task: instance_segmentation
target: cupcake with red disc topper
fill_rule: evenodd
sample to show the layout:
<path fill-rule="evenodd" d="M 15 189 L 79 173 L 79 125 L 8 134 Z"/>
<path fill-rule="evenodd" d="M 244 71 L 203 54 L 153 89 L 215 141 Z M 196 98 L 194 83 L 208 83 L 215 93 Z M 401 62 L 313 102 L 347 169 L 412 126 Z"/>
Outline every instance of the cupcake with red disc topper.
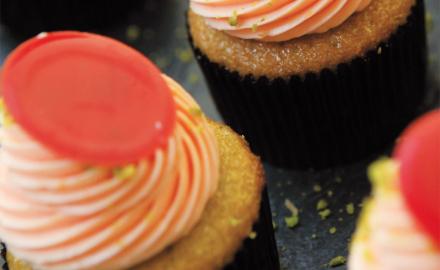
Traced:
<path fill-rule="evenodd" d="M 373 196 L 367 202 L 358 227 L 351 250 L 349 265 L 349 270 L 436 270 L 440 269 L 440 109 L 424 116 L 409 127 L 400 139 L 392 159 L 384 159 L 375 163 L 370 167 L 369 174 L 374 186 Z"/>
<path fill-rule="evenodd" d="M 149 60 L 128 46 L 106 37 L 81 32 L 57 32 L 38 36 L 19 46 L 6 60 L 1 76 L 1 89 L 3 93 L 0 162 L 0 237 L 7 247 L 7 265 L 11 270 L 34 269 L 93 270 L 104 269 L 235 269 L 244 269 L 244 265 L 253 268 L 263 264 L 268 269 L 278 268 L 270 211 L 266 196 L 261 162 L 250 151 L 245 141 L 225 126 L 212 122 L 205 117 L 199 106 L 179 84 L 161 73 Z"/>

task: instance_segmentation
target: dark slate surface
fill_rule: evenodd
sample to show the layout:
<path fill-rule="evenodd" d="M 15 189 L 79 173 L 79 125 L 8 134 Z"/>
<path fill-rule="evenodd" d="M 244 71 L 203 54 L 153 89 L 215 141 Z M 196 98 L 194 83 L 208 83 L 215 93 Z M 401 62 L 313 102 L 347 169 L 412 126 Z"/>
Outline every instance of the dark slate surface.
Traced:
<path fill-rule="evenodd" d="M 282 269 L 299 270 L 322 269 L 334 257 L 340 255 L 346 256 L 350 237 L 355 227 L 355 222 L 360 209 L 360 204 L 370 189 L 366 176 L 366 167 L 376 156 L 367 160 L 341 168 L 336 168 L 324 171 L 314 172 L 285 171 L 265 164 L 268 185 L 274 217 L 277 227 L 276 236 L 281 259 Z M 199 70 L 193 58 L 186 39 L 184 16 L 187 1 L 177 0 L 146 0 L 144 8 L 131 12 L 129 18 L 105 29 L 85 29 L 90 31 L 109 35 L 127 43 L 141 51 L 155 61 L 163 71 L 183 84 L 201 104 L 208 116 L 220 120 Z M 429 87 L 431 91 L 430 103 L 436 102 L 440 90 L 440 2 L 436 0 L 426 0 L 427 4 L 430 52 Z M 26 37 L 15 34 L 0 25 L 0 65 L 9 52 Z M 300 210 L 300 225 L 294 229 L 288 229 L 284 223 L 284 219 L 289 213 L 284 204 L 286 199 L 291 200 Z M 332 213 L 328 220 L 321 220 L 316 209 L 316 203 L 321 199 L 327 199 Z M 345 208 L 348 203 L 355 204 L 355 215 L 350 215 L 345 212 Z M 329 234 L 330 227 L 336 227 L 336 233 Z M 318 186 L 322 189 L 319 193 L 314 190 Z M 334 269 L 346 269 L 345 265 Z M 383 156 L 389 150 L 384 149 Z"/>

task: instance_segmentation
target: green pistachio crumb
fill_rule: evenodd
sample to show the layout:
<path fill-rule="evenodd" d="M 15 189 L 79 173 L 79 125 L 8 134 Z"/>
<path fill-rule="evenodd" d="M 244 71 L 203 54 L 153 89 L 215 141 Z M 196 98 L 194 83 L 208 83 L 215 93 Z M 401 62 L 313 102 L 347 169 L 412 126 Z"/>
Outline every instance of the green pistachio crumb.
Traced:
<path fill-rule="evenodd" d="M 327 191 L 327 195 L 328 197 L 332 197 L 334 193 L 332 192 L 334 191 L 331 190 Z"/>
<path fill-rule="evenodd" d="M 322 211 L 321 211 L 318 213 L 320 216 L 322 220 L 324 220 L 331 215 L 331 211 L 330 209 L 326 209 Z"/>
<path fill-rule="evenodd" d="M 136 25 L 131 25 L 127 27 L 126 32 L 126 37 L 128 40 L 129 41 L 135 41 L 140 37 L 141 31 L 140 27 Z"/>
<path fill-rule="evenodd" d="M 258 23 L 257 25 L 256 23 L 252 25 L 252 31 L 255 32 L 257 31 L 258 25 Z"/>
<path fill-rule="evenodd" d="M 335 234 L 337 230 L 337 228 L 336 227 L 332 227 L 329 229 L 329 233 L 331 234 Z"/>
<path fill-rule="evenodd" d="M 238 24 L 238 14 L 236 10 L 234 10 L 232 16 L 228 18 L 230 19 L 228 21 L 231 26 L 237 26 Z"/>
<path fill-rule="evenodd" d="M 229 224 L 230 222 L 230 225 L 235 227 L 236 226 L 239 224 L 240 224 L 240 220 L 235 218 L 231 218 Z"/>
<path fill-rule="evenodd" d="M 353 203 L 350 203 L 346 205 L 346 211 L 349 215 L 353 215 L 355 211 L 355 208 Z"/>
<path fill-rule="evenodd" d="M 176 49 L 176 52 L 175 50 L 176 55 L 181 62 L 186 63 L 190 62 L 192 59 L 192 53 L 191 49 L 187 48 L 185 49 Z"/>
<path fill-rule="evenodd" d="M 297 215 L 293 215 L 289 217 L 288 217 L 283 218 L 285 219 L 286 226 L 291 229 L 295 227 L 299 224 L 299 216 Z"/>
<path fill-rule="evenodd" d="M 318 201 L 316 208 L 318 210 L 323 210 L 327 208 L 328 206 L 328 202 L 324 199 L 322 199 Z"/>
<path fill-rule="evenodd" d="M 313 186 L 313 190 L 316 192 L 321 192 L 322 191 L 322 187 L 319 185 L 317 184 Z"/>
<path fill-rule="evenodd" d="M 257 235 L 257 233 L 253 231 L 249 234 L 249 238 L 253 240 L 256 239 Z"/>
<path fill-rule="evenodd" d="M 121 180 L 125 180 L 134 176 L 136 172 L 136 166 L 132 164 L 122 167 L 115 168 L 113 171 L 114 176 L 118 179 Z"/>
<path fill-rule="evenodd" d="M 278 227 L 275 221 L 272 221 L 273 229 L 276 230 L 277 230 Z"/>
<path fill-rule="evenodd" d="M 337 256 L 330 260 L 330 263 L 329 261 L 328 266 L 333 267 L 335 267 L 340 266 L 345 264 L 347 260 L 346 259 L 344 256 Z"/>
<path fill-rule="evenodd" d="M 201 109 L 196 107 L 192 107 L 194 108 L 190 108 L 189 111 L 191 114 L 197 117 L 199 117 L 203 115 L 203 113 Z"/>
<path fill-rule="evenodd" d="M 434 22 L 432 14 L 430 12 L 426 12 L 425 18 L 427 31 L 430 32 L 433 30 L 434 26 Z"/>

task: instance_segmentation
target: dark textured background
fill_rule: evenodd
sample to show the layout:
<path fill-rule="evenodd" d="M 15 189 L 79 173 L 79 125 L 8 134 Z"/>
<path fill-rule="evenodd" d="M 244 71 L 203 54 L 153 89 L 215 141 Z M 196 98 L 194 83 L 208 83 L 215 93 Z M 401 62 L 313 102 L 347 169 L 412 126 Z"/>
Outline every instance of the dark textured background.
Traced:
<path fill-rule="evenodd" d="M 332 258 L 339 255 L 347 256 L 349 241 L 355 226 L 356 218 L 360 210 L 360 204 L 369 191 L 369 184 L 366 178 L 366 166 L 378 156 L 374 156 L 367 160 L 341 168 L 316 172 L 312 171 L 304 172 L 280 170 L 269 165 L 265 166 L 274 219 L 277 226 L 276 235 L 281 261 L 282 269 L 301 270 L 323 269 Z M 86 29 L 89 31 L 109 35 L 129 44 L 146 54 L 165 72 L 182 83 L 189 92 L 199 101 L 207 115 L 216 120 L 220 120 L 197 65 L 194 60 L 186 38 L 184 13 L 187 8 L 187 0 L 145 0 L 143 7 L 130 13 L 128 18 L 104 29 Z M 426 0 L 430 51 L 429 85 L 431 96 L 427 102 L 436 102 L 440 87 L 440 0 Z M 8 53 L 27 37 L 13 32 L 0 25 L 0 66 Z M 300 210 L 300 225 L 293 229 L 286 228 L 284 217 L 289 215 L 289 211 L 284 207 L 285 199 L 291 200 Z M 321 199 L 326 199 L 332 212 L 331 216 L 325 220 L 321 220 L 316 209 L 316 203 Z M 355 204 L 355 215 L 346 214 L 345 208 L 348 203 Z M 332 227 L 336 227 L 336 233 L 332 234 L 328 231 Z M 322 189 L 318 192 L 313 189 L 318 186 Z M 334 269 L 345 269 L 344 265 Z M 388 152 L 385 148 L 382 156 Z"/>

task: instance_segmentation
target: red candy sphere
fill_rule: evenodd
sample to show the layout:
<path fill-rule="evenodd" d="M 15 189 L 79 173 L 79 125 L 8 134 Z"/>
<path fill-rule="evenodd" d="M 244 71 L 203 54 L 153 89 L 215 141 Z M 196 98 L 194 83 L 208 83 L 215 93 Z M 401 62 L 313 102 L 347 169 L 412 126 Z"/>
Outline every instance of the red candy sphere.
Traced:
<path fill-rule="evenodd" d="M 174 128 L 176 117 L 176 110 L 171 91 L 163 79 L 159 70 L 145 57 L 133 49 L 115 40 L 94 34 L 75 32 L 56 32 L 40 35 L 22 44 L 7 58 L 3 70 L 1 87 L 7 107 L 16 122 L 34 138 L 54 151 L 72 159 L 96 165 L 120 165 L 150 157 L 158 147 L 165 145 Z"/>
<path fill-rule="evenodd" d="M 400 163 L 400 174 L 402 191 L 408 206 L 423 228 L 431 235 L 433 240 L 440 246 L 440 110 L 437 110 L 424 116 L 409 127 L 402 136 L 395 150 L 395 157 Z"/>

